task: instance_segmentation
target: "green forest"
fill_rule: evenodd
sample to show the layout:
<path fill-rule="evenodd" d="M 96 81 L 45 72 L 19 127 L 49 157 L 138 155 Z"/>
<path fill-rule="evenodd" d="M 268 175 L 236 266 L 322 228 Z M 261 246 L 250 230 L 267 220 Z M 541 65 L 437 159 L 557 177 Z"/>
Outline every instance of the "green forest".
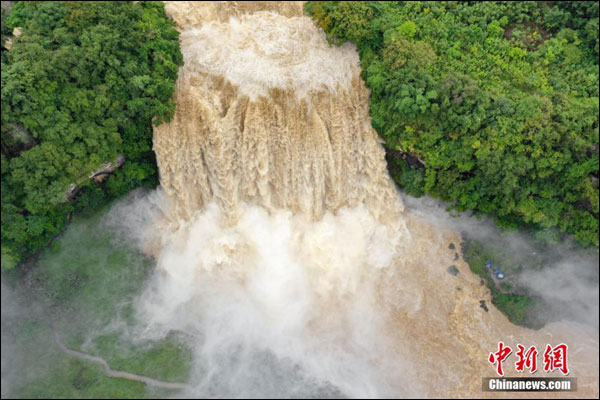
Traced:
<path fill-rule="evenodd" d="M 491 377 L 503 361 L 490 362 L 497 338 L 514 347 L 518 341 L 529 346 L 545 338 L 567 344 L 577 396 L 597 398 L 598 353 L 599 149 L 599 5 L 592 1 L 386 1 L 228 2 L 198 3 L 147 1 L 18 1 L 1 3 L 1 289 L 2 398 L 299 398 L 481 397 L 480 373 L 486 366 Z M 178 107 L 177 120 L 157 131 L 156 149 L 163 168 L 162 187 L 153 144 L 153 129 L 172 120 Z M 451 361 L 447 373 L 440 374 L 438 365 Z M 355 85 L 360 72 L 368 91 Z"/>
<path fill-rule="evenodd" d="M 373 126 L 386 142 L 390 172 L 399 185 L 412 195 L 427 194 L 451 203 L 453 209 L 491 216 L 503 227 L 530 231 L 543 242 L 552 243 L 567 235 L 574 238 L 583 246 L 598 245 L 598 113 L 599 107 L 598 86 L 598 2 L 570 2 L 377 2 L 311 1 L 304 8 L 325 31 L 330 42 L 340 45 L 347 41 L 355 43 L 359 51 L 364 80 L 371 91 L 370 109 Z"/>
<path fill-rule="evenodd" d="M 156 164 L 152 148 L 152 124 L 159 124 L 173 116 L 175 104 L 172 99 L 178 68 L 182 61 L 177 32 L 172 21 L 166 17 L 162 2 L 17 2 L 6 16 L 2 9 L 2 128 L 1 132 L 2 154 L 1 194 L 2 198 L 2 270 L 9 269 L 45 245 L 66 226 L 69 215 L 75 211 L 91 212 L 113 199 L 141 185 L 155 186 L 158 180 Z"/>
<path fill-rule="evenodd" d="M 391 175 L 407 193 L 417 196 L 427 194 L 451 203 L 453 209 L 492 216 L 500 226 L 530 231 L 544 242 L 555 242 L 567 234 L 584 246 L 598 246 L 598 3 L 588 2 L 342 2 L 308 2 L 305 8 L 334 44 L 354 41 L 360 54 L 364 79 L 371 92 L 370 108 L 373 125 L 385 141 Z M 152 125 L 170 120 L 176 106 L 172 100 L 178 68 L 182 63 L 177 31 L 160 2 L 16 2 L 7 16 L 2 11 L 2 270 L 10 269 L 40 249 L 64 229 L 72 212 L 91 212 L 138 186 L 156 187 L 158 175 L 152 147 Z"/>

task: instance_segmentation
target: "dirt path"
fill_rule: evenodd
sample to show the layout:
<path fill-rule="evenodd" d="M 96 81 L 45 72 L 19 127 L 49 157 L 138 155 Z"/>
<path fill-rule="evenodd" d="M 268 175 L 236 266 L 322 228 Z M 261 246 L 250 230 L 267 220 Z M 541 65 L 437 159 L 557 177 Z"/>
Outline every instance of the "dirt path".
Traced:
<path fill-rule="evenodd" d="M 79 359 L 99 364 L 103 367 L 105 373 L 108 377 L 115 378 L 120 378 L 144 383 L 148 385 L 171 390 L 177 390 L 188 389 L 191 387 L 185 383 L 173 382 L 167 382 L 154 379 L 146 376 L 135 374 L 129 372 L 116 370 L 111 369 L 107 362 L 102 358 L 67 348 L 62 342 L 57 331 L 53 329 L 56 344 L 63 352 Z"/>

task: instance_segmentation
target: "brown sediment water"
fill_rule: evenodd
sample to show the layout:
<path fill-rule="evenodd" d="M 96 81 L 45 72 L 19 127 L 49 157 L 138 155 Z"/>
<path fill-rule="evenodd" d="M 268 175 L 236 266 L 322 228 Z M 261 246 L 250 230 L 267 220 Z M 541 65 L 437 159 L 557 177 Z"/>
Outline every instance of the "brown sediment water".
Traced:
<path fill-rule="evenodd" d="M 180 71 L 176 94 L 177 110 L 173 121 L 154 130 L 154 144 L 161 175 L 161 187 L 175 199 L 179 216 L 186 219 L 213 199 L 233 220 L 239 212 L 238 203 L 248 202 L 270 209 L 282 209 L 309 214 L 318 219 L 327 211 L 336 212 L 340 207 L 364 204 L 379 217 L 390 216 L 402 210 L 402 205 L 387 174 L 383 150 L 368 117 L 368 92 L 361 80 L 358 56 L 351 46 L 330 47 L 310 19 L 301 16 L 301 6 L 288 4 L 266 4 L 266 9 L 284 8 L 284 15 L 271 11 L 241 12 L 261 9 L 261 4 L 176 4 L 167 4 L 168 11 L 178 20 L 191 21 L 182 32 L 181 39 L 185 62 Z"/>
<path fill-rule="evenodd" d="M 235 341 L 258 347 L 299 365 L 309 375 L 329 383 L 350 397 L 511 397 L 510 393 L 481 392 L 482 377 L 493 377 L 496 369 L 486 361 L 500 340 L 515 348 L 516 344 L 537 345 L 541 354 L 546 344 L 569 343 L 570 376 L 578 379 L 577 393 L 518 393 L 530 397 L 598 397 L 598 336 L 573 323 L 553 323 L 538 331 L 515 326 L 491 304 L 490 293 L 462 259 L 454 260 L 455 252 L 448 249 L 449 242 L 461 243 L 457 233 L 437 228 L 405 208 L 388 174 L 380 139 L 371 126 L 368 109 L 369 93 L 361 79 L 359 57 L 353 45 L 329 46 L 323 34 L 303 12 L 301 2 L 166 2 L 166 10 L 180 28 L 184 65 L 180 69 L 176 93 L 177 110 L 172 121 L 154 129 L 154 143 L 162 188 L 171 205 L 166 232 L 156 250 L 159 276 L 139 301 L 138 310 L 151 332 L 172 329 L 201 331 L 204 338 L 198 357 L 209 357 Z M 514 354 L 505 367 L 507 376 L 528 376 L 514 371 Z M 454 263 L 459 272 L 455 277 L 446 271 Z M 489 313 L 479 306 L 482 299 L 489 305 Z M 535 376 L 562 376 L 558 373 L 539 373 Z"/>

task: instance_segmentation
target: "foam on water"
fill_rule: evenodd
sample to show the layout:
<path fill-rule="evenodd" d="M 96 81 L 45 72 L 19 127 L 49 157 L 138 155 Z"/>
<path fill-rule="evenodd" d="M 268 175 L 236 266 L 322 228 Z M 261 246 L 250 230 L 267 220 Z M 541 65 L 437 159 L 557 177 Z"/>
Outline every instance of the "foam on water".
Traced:
<path fill-rule="evenodd" d="M 330 396 L 371 397 L 481 395 L 481 378 L 494 373 L 486 357 L 500 342 L 544 345 L 555 335 L 570 344 L 573 375 L 579 378 L 580 393 L 598 394 L 598 339 L 578 327 L 557 323 L 537 332 L 511 325 L 492 305 L 487 313 L 480 306 L 481 299 L 490 303 L 489 291 L 447 245 L 460 242 L 460 236 L 407 211 L 387 173 L 383 149 L 368 115 L 368 92 L 360 78 L 359 59 L 353 46 L 332 47 L 295 3 L 168 2 L 166 9 L 179 25 L 185 64 L 180 70 L 176 94 L 177 110 L 173 120 L 154 129 L 154 147 L 159 165 L 164 211 L 150 223 L 143 217 L 145 248 L 157 257 L 157 271 L 136 304 L 140 340 L 165 337 L 172 330 L 182 331 L 192 338 L 194 367 L 190 380 L 194 388 L 190 396 Z M 447 273 L 449 263 L 460 271 L 456 277 Z"/>

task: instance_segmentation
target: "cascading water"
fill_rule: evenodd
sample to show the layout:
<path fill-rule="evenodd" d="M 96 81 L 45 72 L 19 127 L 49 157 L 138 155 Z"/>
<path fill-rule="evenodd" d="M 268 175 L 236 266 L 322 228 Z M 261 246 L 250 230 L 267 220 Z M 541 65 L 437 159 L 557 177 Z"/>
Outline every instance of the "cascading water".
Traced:
<path fill-rule="evenodd" d="M 145 245 L 158 257 L 157 273 L 136 304 L 144 338 L 160 338 L 177 329 L 194 338 L 194 364 L 190 395 L 225 396 L 472 396 L 481 394 L 481 378 L 495 374 L 486 357 L 500 341 L 542 346 L 555 335 L 570 344 L 572 374 L 579 378 L 579 395 L 598 393 L 597 340 L 575 327 L 557 323 L 537 332 L 513 326 L 493 307 L 486 313 L 479 304 L 490 295 L 462 260 L 453 261 L 447 244 L 461 241 L 457 234 L 434 227 L 405 209 L 387 173 L 383 150 L 368 116 L 368 93 L 360 77 L 359 57 L 351 44 L 331 48 L 298 3 L 281 2 L 231 3 L 167 2 L 166 9 L 179 25 L 185 64 L 180 70 L 176 93 L 177 109 L 174 120 L 155 129 L 153 141 L 168 209 L 164 218 L 153 222 L 154 233 Z M 460 273 L 456 278 L 445 271 L 449 263 L 456 264 Z"/>
<path fill-rule="evenodd" d="M 403 209 L 386 172 L 383 150 L 368 117 L 368 93 L 361 80 L 358 56 L 349 45 L 339 48 L 329 47 L 308 17 L 289 17 L 263 11 L 224 20 L 207 20 L 184 31 L 181 36 L 185 65 L 180 71 L 176 97 L 177 110 L 173 123 L 156 128 L 154 140 L 163 189 L 175 199 L 180 218 L 187 218 L 213 199 L 229 217 L 236 218 L 241 203 L 250 203 L 262 206 L 268 210 L 283 209 L 312 215 L 318 220 L 327 211 L 335 212 L 342 207 L 366 204 L 372 213 L 379 216 L 394 214 Z"/>

